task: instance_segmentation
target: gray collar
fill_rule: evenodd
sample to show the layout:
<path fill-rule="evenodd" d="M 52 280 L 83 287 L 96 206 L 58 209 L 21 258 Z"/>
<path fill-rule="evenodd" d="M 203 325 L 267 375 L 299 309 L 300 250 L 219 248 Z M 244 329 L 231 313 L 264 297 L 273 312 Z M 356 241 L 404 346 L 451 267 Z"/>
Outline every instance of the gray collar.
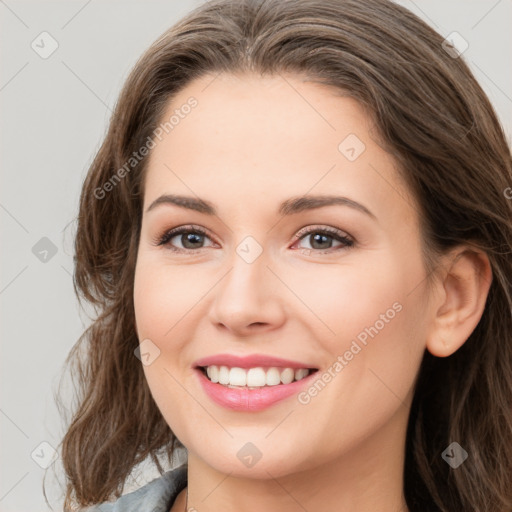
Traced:
<path fill-rule="evenodd" d="M 142 487 L 136 490 L 121 496 L 114 502 L 105 502 L 85 509 L 84 512 L 168 512 L 173 504 L 177 496 L 187 486 L 187 470 L 188 466 L 186 463 L 182 465 L 166 472 L 159 477 L 151 481 Z"/>

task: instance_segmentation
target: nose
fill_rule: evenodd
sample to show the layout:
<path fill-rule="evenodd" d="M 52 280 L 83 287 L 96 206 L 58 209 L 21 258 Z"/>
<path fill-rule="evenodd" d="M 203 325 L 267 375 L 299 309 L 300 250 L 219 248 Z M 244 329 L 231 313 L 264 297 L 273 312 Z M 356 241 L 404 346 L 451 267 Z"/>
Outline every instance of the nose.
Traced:
<path fill-rule="evenodd" d="M 231 261 L 232 266 L 212 291 L 214 298 L 211 304 L 209 315 L 211 321 L 218 329 L 227 331 L 238 337 L 246 337 L 256 333 L 261 333 L 279 328 L 285 320 L 284 303 L 286 290 L 284 285 L 269 268 L 268 261 L 263 252 L 256 260 L 249 263 L 236 253 Z"/>

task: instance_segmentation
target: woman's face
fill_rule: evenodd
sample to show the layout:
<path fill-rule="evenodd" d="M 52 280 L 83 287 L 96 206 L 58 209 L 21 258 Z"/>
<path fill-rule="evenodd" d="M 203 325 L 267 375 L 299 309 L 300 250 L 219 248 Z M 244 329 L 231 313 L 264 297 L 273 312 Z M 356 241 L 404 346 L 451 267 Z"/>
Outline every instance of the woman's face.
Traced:
<path fill-rule="evenodd" d="M 137 328 L 147 380 L 154 398 L 170 428 L 193 455 L 218 471 L 261 478 L 284 475 L 330 463 L 375 447 L 394 453 L 401 451 L 415 378 L 423 355 L 429 315 L 424 264 L 420 249 L 419 214 L 415 202 L 398 176 L 392 157 L 377 144 L 370 120 L 355 100 L 334 95 L 333 90 L 289 74 L 270 77 L 221 75 L 203 77 L 184 88 L 168 106 L 164 122 L 175 116 L 155 141 L 147 168 L 142 226 L 136 269 L 134 298 Z M 210 382 L 199 368 L 212 356 L 212 379 L 241 384 L 249 377 L 251 390 Z M 318 370 L 290 385 L 288 379 L 302 376 L 298 368 Z M 186 234 L 167 234 L 171 229 L 185 227 Z M 190 200 L 172 202 L 169 196 L 186 196 Z M 241 362 L 227 356 L 255 357 Z M 264 357 L 280 358 L 287 361 L 267 361 Z"/>

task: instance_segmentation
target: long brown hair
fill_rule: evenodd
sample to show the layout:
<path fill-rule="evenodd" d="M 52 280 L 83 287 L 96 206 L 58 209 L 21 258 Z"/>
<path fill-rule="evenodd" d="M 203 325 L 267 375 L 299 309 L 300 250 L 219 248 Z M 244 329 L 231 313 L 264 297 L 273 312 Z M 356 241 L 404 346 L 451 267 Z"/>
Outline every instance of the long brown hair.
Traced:
<path fill-rule="evenodd" d="M 486 252 L 492 265 L 493 278 L 483 316 L 466 343 L 449 358 L 437 358 L 426 352 L 420 368 L 407 430 L 404 490 L 411 511 L 480 511 L 503 512 L 512 510 L 512 201 L 506 192 L 512 185 L 512 158 L 495 111 L 463 60 L 444 51 L 442 37 L 411 12 L 387 0 L 213 0 L 197 8 L 161 36 L 137 62 L 120 95 L 106 137 L 89 170 L 81 192 L 75 248 L 74 285 L 78 298 L 95 306 L 97 317 L 70 352 L 66 363 L 72 363 L 78 385 L 77 406 L 61 444 L 66 481 L 65 511 L 119 497 L 133 467 L 151 457 L 161 474 L 160 455 L 170 458 L 180 443 L 169 428 L 151 396 L 140 362 L 133 354 L 139 342 L 134 328 L 133 283 L 140 227 L 146 157 L 127 168 L 126 163 L 156 130 L 170 99 L 190 81 L 207 73 L 296 73 L 332 87 L 359 102 L 374 120 L 382 146 L 392 154 L 421 211 L 422 238 L 428 270 L 435 273 L 437 256 L 451 247 L 468 242 Z M 440 456 L 451 441 L 459 441 L 471 458 L 454 471 Z"/>

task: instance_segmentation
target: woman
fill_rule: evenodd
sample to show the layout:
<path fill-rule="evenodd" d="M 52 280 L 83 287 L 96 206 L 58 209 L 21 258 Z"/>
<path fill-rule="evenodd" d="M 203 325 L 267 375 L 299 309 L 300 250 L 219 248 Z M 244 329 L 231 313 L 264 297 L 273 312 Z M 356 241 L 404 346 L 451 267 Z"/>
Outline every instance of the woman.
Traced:
<path fill-rule="evenodd" d="M 104 142 L 83 184 L 76 241 L 75 285 L 79 296 L 97 306 L 98 317 L 82 337 L 87 357 L 70 354 L 79 364 L 80 403 L 61 445 L 68 483 L 64 509 L 94 505 L 91 510 L 215 511 L 219 510 L 496 511 L 512 511 L 512 258 L 511 154 L 494 110 L 460 56 L 439 35 L 410 12 L 386 0 L 223 0 L 202 5 L 158 39 L 136 64 L 123 89 Z M 120 498 L 123 484 L 134 467 L 151 456 L 163 476 Z M 164 473 L 158 457 L 166 453 L 169 462 L 177 447 L 186 447 L 187 464 Z"/>

